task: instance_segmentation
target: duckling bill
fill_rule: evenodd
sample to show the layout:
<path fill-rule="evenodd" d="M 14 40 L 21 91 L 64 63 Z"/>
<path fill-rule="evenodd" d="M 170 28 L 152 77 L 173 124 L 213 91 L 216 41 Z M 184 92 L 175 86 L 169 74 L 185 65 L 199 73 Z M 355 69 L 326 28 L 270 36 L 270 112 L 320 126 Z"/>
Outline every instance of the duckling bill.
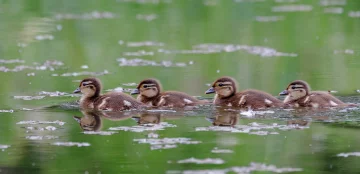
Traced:
<path fill-rule="evenodd" d="M 82 93 L 80 100 L 80 107 L 83 109 L 108 110 L 106 111 L 120 111 L 124 110 L 141 108 L 144 105 L 125 93 L 117 92 L 110 92 L 102 95 L 100 94 L 102 87 L 100 80 L 96 78 L 86 78 L 81 81 L 78 88 L 73 93 Z"/>
<path fill-rule="evenodd" d="M 206 101 L 202 101 L 195 98 L 185 93 L 176 91 L 168 91 L 162 92 L 162 90 L 160 82 L 156 79 L 155 79 L 149 78 L 151 79 L 146 79 L 140 82 L 136 89 L 134 89 L 131 93 L 132 95 L 139 94 L 137 98 L 137 101 L 141 102 L 149 106 L 160 107 L 177 107 L 194 106 L 194 105 L 207 103 Z"/>
<path fill-rule="evenodd" d="M 213 101 L 214 105 L 224 106 L 237 107 L 244 108 L 259 109 L 271 107 L 282 107 L 284 106 L 283 102 L 279 100 L 271 95 L 265 92 L 257 90 L 251 89 L 246 90 L 237 92 L 237 83 L 233 78 L 229 77 L 221 77 L 214 82 L 211 87 L 204 94 L 210 94 L 214 93 L 216 94 Z"/>

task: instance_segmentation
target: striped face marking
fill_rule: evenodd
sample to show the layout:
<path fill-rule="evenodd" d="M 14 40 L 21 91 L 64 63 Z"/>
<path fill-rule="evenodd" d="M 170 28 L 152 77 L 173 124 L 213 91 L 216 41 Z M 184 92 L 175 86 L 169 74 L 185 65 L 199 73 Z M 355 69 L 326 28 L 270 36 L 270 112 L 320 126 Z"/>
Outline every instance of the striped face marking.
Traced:
<path fill-rule="evenodd" d="M 142 84 L 140 88 L 139 87 L 140 95 L 146 96 L 144 97 L 150 98 L 156 96 L 159 92 L 159 90 L 156 84 Z"/>
<path fill-rule="evenodd" d="M 231 82 L 228 81 L 224 82 L 219 82 L 215 83 L 215 85 L 213 86 L 216 92 L 216 94 L 217 94 L 221 97 L 227 97 L 234 93 L 235 92 L 234 89 L 233 85 L 235 85 Z"/>

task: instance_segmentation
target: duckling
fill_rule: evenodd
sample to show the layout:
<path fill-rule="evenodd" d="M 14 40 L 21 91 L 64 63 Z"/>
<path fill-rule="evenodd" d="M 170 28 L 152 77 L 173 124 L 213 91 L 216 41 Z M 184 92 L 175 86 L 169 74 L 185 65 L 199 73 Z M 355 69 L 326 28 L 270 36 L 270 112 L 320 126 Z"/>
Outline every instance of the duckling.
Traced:
<path fill-rule="evenodd" d="M 149 106 L 160 107 L 178 107 L 193 106 L 199 104 L 204 104 L 207 102 L 205 101 L 199 100 L 189 95 L 182 92 L 175 91 L 171 91 L 161 92 L 162 90 L 160 82 L 158 80 L 149 78 L 151 79 L 146 79 L 140 82 L 136 89 L 134 89 L 131 93 L 131 95 L 139 94 L 137 98 L 137 100 Z"/>
<path fill-rule="evenodd" d="M 278 94 L 281 95 L 286 95 L 286 97 L 283 102 L 291 106 L 298 107 L 308 107 L 319 108 L 330 107 L 334 107 L 355 106 L 351 104 L 346 104 L 330 94 L 328 91 L 310 91 L 310 87 L 308 83 L 304 81 L 300 80 L 296 80 L 292 82 L 291 82 L 285 90 Z"/>
<path fill-rule="evenodd" d="M 237 92 L 236 82 L 233 78 L 229 77 L 221 77 L 214 82 L 211 87 L 204 93 L 207 94 L 216 93 L 213 102 L 215 105 L 224 106 L 237 107 L 249 109 L 259 109 L 271 107 L 283 107 L 284 105 L 281 101 L 269 94 L 262 91 L 250 89 L 239 92 Z"/>
<path fill-rule="evenodd" d="M 131 109 L 142 108 L 143 104 L 135 100 L 135 99 L 128 95 L 120 92 L 111 92 L 101 95 L 100 93 L 102 86 L 99 79 L 95 78 L 87 78 L 81 81 L 79 87 L 73 92 L 76 93 L 82 93 L 82 95 L 80 101 L 80 107 L 83 109 L 108 110 L 106 111 L 119 111 Z"/>

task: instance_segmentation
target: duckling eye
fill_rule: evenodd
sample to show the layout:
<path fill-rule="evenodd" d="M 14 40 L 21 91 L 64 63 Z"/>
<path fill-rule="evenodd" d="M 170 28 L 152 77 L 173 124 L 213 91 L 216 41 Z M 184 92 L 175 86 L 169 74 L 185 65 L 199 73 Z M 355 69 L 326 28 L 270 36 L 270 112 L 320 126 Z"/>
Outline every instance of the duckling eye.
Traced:
<path fill-rule="evenodd" d="M 225 85 L 224 84 L 220 84 L 217 86 L 221 87 Z"/>
<path fill-rule="evenodd" d="M 292 86 L 291 89 L 296 89 L 296 87 L 294 86 Z"/>
<path fill-rule="evenodd" d="M 148 88 L 150 86 L 147 85 L 143 85 L 144 88 Z"/>

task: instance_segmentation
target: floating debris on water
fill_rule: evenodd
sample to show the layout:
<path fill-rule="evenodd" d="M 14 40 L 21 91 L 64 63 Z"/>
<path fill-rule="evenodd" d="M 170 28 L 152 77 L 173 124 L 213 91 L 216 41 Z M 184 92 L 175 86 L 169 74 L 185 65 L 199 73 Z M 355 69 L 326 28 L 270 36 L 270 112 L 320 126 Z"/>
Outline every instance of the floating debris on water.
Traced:
<path fill-rule="evenodd" d="M 355 53 L 354 50 L 350 49 L 347 49 L 343 50 L 334 50 L 334 54 L 351 54 L 351 55 Z"/>
<path fill-rule="evenodd" d="M 360 11 L 350 11 L 348 14 L 349 17 L 355 18 L 359 18 L 360 16 Z"/>
<path fill-rule="evenodd" d="M 360 152 L 351 152 L 349 153 L 341 153 L 336 156 L 341 157 L 345 157 L 346 158 L 350 156 L 360 156 Z"/>
<path fill-rule="evenodd" d="M 35 73 L 33 72 L 31 73 L 27 73 L 27 76 L 35 76 Z"/>
<path fill-rule="evenodd" d="M 144 50 L 140 50 L 136 52 L 124 52 L 123 55 L 126 56 L 153 56 L 154 54 L 154 52 L 150 51 L 148 52 Z"/>
<path fill-rule="evenodd" d="M 127 44 L 127 47 L 161 47 L 165 45 L 165 44 L 161 42 L 147 41 L 143 41 L 139 42 L 129 42 L 125 43 Z M 124 41 L 121 41 L 120 39 L 119 43 L 120 45 L 124 44 Z"/>
<path fill-rule="evenodd" d="M 150 22 L 148 21 L 152 21 L 158 18 L 158 15 L 156 14 L 137 14 L 136 17 L 136 19 L 140 20 L 144 20 Z"/>
<path fill-rule="evenodd" d="M 225 161 L 219 158 L 209 158 L 201 159 L 193 158 L 193 157 L 191 158 L 177 161 L 177 163 L 188 163 L 203 164 L 224 164 L 225 162 Z"/>
<path fill-rule="evenodd" d="M 225 44 L 207 43 L 209 44 L 204 44 L 196 45 L 192 48 L 195 48 L 193 49 L 206 50 L 218 53 L 221 52 L 233 52 L 242 50 L 246 51 L 250 54 L 258 55 L 262 57 L 275 57 L 280 56 L 297 57 L 297 54 L 293 53 L 285 53 L 279 52 L 276 50 L 272 48 L 259 46 L 237 45 L 231 44 Z"/>
<path fill-rule="evenodd" d="M 125 126 L 119 127 L 110 127 L 109 130 L 116 131 L 123 131 L 138 132 L 151 131 L 160 130 L 164 130 L 165 128 L 172 127 L 177 127 L 176 125 L 170 124 L 166 122 L 162 122 L 159 124 L 145 124 L 129 127 Z"/>
<path fill-rule="evenodd" d="M 149 112 L 170 112 L 174 113 L 177 111 L 173 110 L 169 110 L 157 109 L 153 109 L 151 110 L 146 110 Z M 165 123 L 164 121 L 163 123 Z"/>
<path fill-rule="evenodd" d="M 85 20 L 102 19 L 112 19 L 116 17 L 116 15 L 110 12 L 103 12 L 93 11 L 89 13 L 79 14 L 56 14 L 55 17 L 57 20 L 61 20 L 78 19 Z"/>
<path fill-rule="evenodd" d="M 250 109 L 247 111 L 241 111 L 240 114 L 245 116 L 250 117 L 257 115 L 273 114 L 275 113 L 275 112 L 271 110 L 263 111 L 254 111 Z"/>
<path fill-rule="evenodd" d="M 171 61 L 164 61 L 164 60 L 159 62 L 137 58 L 133 59 L 122 58 L 118 58 L 117 61 L 119 62 L 119 66 L 156 66 L 173 67 L 183 67 L 187 66 L 187 64 L 183 62 L 175 62 L 175 63 Z"/>
<path fill-rule="evenodd" d="M 170 54 L 210 54 L 219 53 L 222 51 L 218 50 L 195 50 L 197 49 L 191 50 L 173 50 L 159 49 L 158 51 L 159 53 Z"/>
<path fill-rule="evenodd" d="M 43 131 L 48 130 L 49 131 L 53 131 L 57 130 L 57 128 L 53 126 L 48 126 L 44 128 L 45 127 L 34 127 L 30 126 L 28 127 L 24 127 L 28 130 L 34 130 Z"/>
<path fill-rule="evenodd" d="M 28 124 L 32 125 L 39 124 L 57 124 L 61 126 L 65 124 L 67 122 L 58 121 L 60 120 L 52 121 L 35 121 L 29 120 L 31 121 L 22 121 L 15 123 L 18 124 L 22 125 L 24 124 Z"/>
<path fill-rule="evenodd" d="M 63 30 L 62 29 L 62 25 L 56 25 L 56 29 L 59 31 Z"/>
<path fill-rule="evenodd" d="M 166 149 L 176 148 L 177 146 L 177 144 L 198 144 L 202 142 L 200 141 L 194 141 L 190 139 L 192 138 L 166 138 L 160 139 L 154 138 L 150 138 L 148 139 L 134 139 L 134 141 L 139 143 L 140 144 L 150 144 L 151 146 L 151 150 Z"/>
<path fill-rule="evenodd" d="M 360 89 L 357 89 L 356 92 L 359 93 L 360 93 Z"/>
<path fill-rule="evenodd" d="M 307 125 L 305 126 L 295 124 L 285 125 L 278 125 L 277 123 L 269 124 L 265 124 L 254 122 L 253 122 L 246 125 L 236 125 L 232 127 L 228 126 L 229 127 L 221 126 L 217 126 L 201 127 L 197 127 L 196 126 L 195 131 L 212 131 L 223 132 L 240 133 L 244 133 L 258 135 L 275 135 L 280 133 L 273 131 L 276 129 L 284 131 L 287 130 L 302 129 L 309 128 Z M 273 130 L 271 131 L 264 131 L 264 129 L 267 130 Z"/>
<path fill-rule="evenodd" d="M 3 72 L 18 72 L 29 69 L 32 70 L 43 70 L 41 71 L 48 70 L 53 71 L 64 65 L 64 63 L 60 61 L 54 60 L 52 61 L 48 60 L 42 64 L 36 63 L 33 64 L 37 66 L 21 65 L 16 66 L 13 68 L 9 68 L 4 66 L 0 66 L 0 71 Z"/>
<path fill-rule="evenodd" d="M 313 7 L 310 5 L 305 5 L 300 4 L 296 5 L 285 5 L 272 7 L 272 11 L 275 12 L 303 12 L 312 11 Z"/>
<path fill-rule="evenodd" d="M 158 134 L 154 133 L 149 133 L 148 136 L 148 138 L 158 138 L 160 136 Z"/>
<path fill-rule="evenodd" d="M 121 92 L 130 92 L 133 90 L 131 89 L 125 89 L 121 87 L 117 87 L 113 89 L 108 89 L 104 91 L 108 91 Z"/>
<path fill-rule="evenodd" d="M 56 91 L 54 92 L 52 92 L 42 91 L 37 94 L 42 95 L 53 97 L 61 96 L 68 95 L 68 93 Z"/>
<path fill-rule="evenodd" d="M 105 70 L 102 72 L 90 72 L 86 71 L 78 72 L 66 73 L 59 75 L 62 76 L 66 77 L 71 76 L 99 76 L 109 74 L 109 71 Z M 52 76 L 60 76 L 57 74 L 52 74 Z"/>
<path fill-rule="evenodd" d="M 90 143 L 84 142 L 54 142 L 56 143 L 52 143 L 52 145 L 61 146 L 67 146 L 71 147 L 69 146 L 85 147 L 90 146 Z"/>
<path fill-rule="evenodd" d="M 124 83 L 121 85 L 128 86 L 137 86 L 137 83 Z"/>
<path fill-rule="evenodd" d="M 89 68 L 88 65 L 83 65 L 82 64 L 81 69 L 88 69 Z"/>
<path fill-rule="evenodd" d="M 45 129 L 51 131 L 55 131 L 57 128 L 53 126 L 48 126 L 46 127 L 45 128 Z"/>
<path fill-rule="evenodd" d="M 170 149 L 177 148 L 177 145 L 171 144 L 166 144 L 164 145 L 153 145 L 149 148 L 152 150 L 166 149 Z"/>
<path fill-rule="evenodd" d="M 233 153 L 233 151 L 228 149 L 219 149 L 216 147 L 210 151 L 213 153 Z"/>
<path fill-rule="evenodd" d="M 324 11 L 324 13 L 338 14 L 342 14 L 343 12 L 343 8 L 339 7 L 328 7 L 330 8 L 325 8 Z"/>
<path fill-rule="evenodd" d="M 0 144 L 0 150 L 1 148 L 4 152 L 4 149 L 6 149 L 12 146 L 8 145 L 6 145 Z"/>
<path fill-rule="evenodd" d="M 13 113 L 15 111 L 11 109 L 9 110 L 0 110 L 0 113 Z"/>
<path fill-rule="evenodd" d="M 31 136 L 27 136 L 24 138 L 31 140 L 48 140 L 57 139 L 60 137 L 56 136 L 48 135 L 43 136 L 33 135 L 29 135 Z"/>
<path fill-rule="evenodd" d="M 35 39 L 38 40 L 53 40 L 54 38 L 54 36 L 53 35 L 45 34 L 43 35 L 39 35 L 35 36 Z"/>
<path fill-rule="evenodd" d="M 252 162 L 249 166 L 233 167 L 231 167 L 223 169 L 215 169 L 195 170 L 175 171 L 169 171 L 166 173 L 171 174 L 183 173 L 190 174 L 218 174 L 235 173 L 248 174 L 254 172 L 268 172 L 281 173 L 296 172 L 300 172 L 304 170 L 301 168 L 288 168 L 290 167 L 283 168 L 279 168 L 274 165 L 270 165 L 259 163 Z"/>
<path fill-rule="evenodd" d="M 46 96 L 14 96 L 14 99 L 31 100 L 37 100 L 42 99 Z"/>
<path fill-rule="evenodd" d="M 285 17 L 283 16 L 256 16 L 256 21 L 261 22 L 272 22 L 281 21 L 285 19 Z"/>
<path fill-rule="evenodd" d="M 347 4 L 347 0 L 320 0 L 319 4 L 322 6 L 345 6 Z"/>
<path fill-rule="evenodd" d="M 0 64 L 6 64 L 21 63 L 25 63 L 25 61 L 24 60 L 16 59 L 6 59 L 8 60 L 4 59 L 0 59 Z"/>
<path fill-rule="evenodd" d="M 112 135 L 116 133 L 117 133 L 119 132 L 109 131 L 85 131 L 82 133 L 90 135 Z"/>
<path fill-rule="evenodd" d="M 31 111 L 35 109 L 33 109 L 27 108 L 23 108 L 20 110 L 27 111 Z"/>

